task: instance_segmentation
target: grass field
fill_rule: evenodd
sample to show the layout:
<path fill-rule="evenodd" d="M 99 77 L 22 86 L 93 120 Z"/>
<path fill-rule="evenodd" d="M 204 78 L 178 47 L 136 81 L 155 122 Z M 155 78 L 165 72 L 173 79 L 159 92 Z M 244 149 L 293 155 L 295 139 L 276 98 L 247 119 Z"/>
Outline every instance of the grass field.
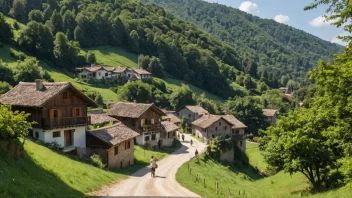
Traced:
<path fill-rule="evenodd" d="M 179 148 L 179 146 L 170 149 L 158 150 L 145 150 L 138 146 L 134 146 L 136 164 L 127 168 L 117 169 L 112 172 L 99 169 L 91 165 L 77 161 L 52 151 L 49 149 L 27 140 L 25 146 L 25 153 L 22 159 L 16 160 L 0 155 L 0 197 L 61 197 L 65 194 L 65 197 L 83 197 L 84 194 L 98 189 L 105 185 L 120 179 L 123 179 L 135 171 L 149 164 L 150 156 L 154 155 L 157 159 L 161 159 Z"/>
<path fill-rule="evenodd" d="M 268 197 L 299 197 L 303 196 L 322 197 L 337 197 L 346 198 L 351 196 L 352 188 L 342 188 L 335 191 L 331 191 L 314 195 L 310 195 L 306 190 L 309 186 L 307 180 L 303 175 L 298 173 L 292 175 L 282 172 L 272 176 L 264 178 L 255 172 L 252 167 L 243 167 L 240 163 L 236 166 L 230 164 L 222 163 L 213 160 L 206 155 L 202 155 L 199 161 L 194 160 L 181 166 L 176 175 L 176 178 L 179 183 L 187 188 L 203 197 L 227 197 L 230 189 L 232 197 L 242 197 L 244 192 L 246 197 L 259 197 L 263 198 Z M 247 142 L 247 154 L 253 167 L 257 165 L 260 170 L 265 170 L 266 165 L 262 160 L 263 158 L 260 153 L 257 144 Z M 216 194 L 215 184 L 216 180 L 219 184 L 219 194 Z M 198 173 L 200 177 L 200 182 L 195 182 L 195 178 Z M 189 174 L 188 165 L 191 169 L 191 175 Z M 204 177 L 206 185 L 204 188 Z"/>
<path fill-rule="evenodd" d="M 92 51 L 96 56 L 97 62 L 100 64 L 117 67 L 118 66 L 124 66 L 132 68 L 137 68 L 138 66 L 138 55 L 124 50 L 121 48 L 110 46 L 102 46 L 100 47 L 88 48 L 82 49 L 85 51 L 81 51 L 82 56 L 83 55 L 87 53 L 85 52 Z"/>

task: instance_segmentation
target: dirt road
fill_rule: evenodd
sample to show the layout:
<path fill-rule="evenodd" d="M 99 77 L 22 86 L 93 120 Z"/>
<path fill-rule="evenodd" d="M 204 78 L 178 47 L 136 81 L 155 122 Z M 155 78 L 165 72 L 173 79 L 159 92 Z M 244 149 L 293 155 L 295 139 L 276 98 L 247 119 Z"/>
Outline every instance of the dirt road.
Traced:
<path fill-rule="evenodd" d="M 189 197 L 200 197 L 198 195 L 181 186 L 181 185 L 177 183 L 175 177 L 177 170 L 181 165 L 189 160 L 195 155 L 195 151 L 197 148 L 199 152 L 203 152 L 206 146 L 202 143 L 193 138 L 193 146 L 190 146 L 189 142 L 191 137 L 190 135 L 186 135 L 185 142 L 179 150 L 161 160 L 157 162 L 158 166 L 156 173 L 156 177 L 152 178 L 150 174 L 150 168 L 148 167 L 142 169 L 136 172 L 127 179 L 120 182 L 111 186 L 106 187 L 94 194 L 100 196 L 166 196 Z"/>

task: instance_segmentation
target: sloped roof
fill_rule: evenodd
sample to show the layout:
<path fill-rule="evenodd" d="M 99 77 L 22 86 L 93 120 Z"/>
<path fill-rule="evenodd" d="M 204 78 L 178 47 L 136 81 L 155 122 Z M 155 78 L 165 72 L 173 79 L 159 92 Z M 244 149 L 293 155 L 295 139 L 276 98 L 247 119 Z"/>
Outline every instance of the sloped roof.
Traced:
<path fill-rule="evenodd" d="M 191 112 L 201 114 L 209 114 L 209 112 L 200 106 L 192 105 L 187 105 L 185 106 L 180 108 L 175 112 L 177 112 L 183 109 L 184 108 L 186 108 L 190 110 Z"/>
<path fill-rule="evenodd" d="M 166 132 L 169 132 L 174 131 L 178 129 L 178 126 L 173 123 L 169 121 L 168 121 L 161 122 L 162 125 Z"/>
<path fill-rule="evenodd" d="M 111 72 L 115 70 L 115 67 L 109 66 L 102 66 L 105 70 Z"/>
<path fill-rule="evenodd" d="M 91 124 L 100 124 L 114 122 L 118 122 L 118 120 L 114 118 L 107 115 L 101 111 L 89 111 L 87 115 L 91 117 Z"/>
<path fill-rule="evenodd" d="M 268 117 L 272 117 L 273 116 L 277 113 L 278 110 L 272 109 L 264 109 L 262 110 L 264 115 Z"/>
<path fill-rule="evenodd" d="M 178 123 L 182 121 L 173 113 L 171 112 L 166 112 L 166 116 L 169 117 L 171 122 L 174 123 Z"/>
<path fill-rule="evenodd" d="M 215 115 L 209 114 L 211 115 L 205 115 L 191 123 L 194 125 L 203 128 L 207 128 L 219 120 L 222 119 L 232 125 L 232 128 L 236 129 L 243 128 L 247 128 L 247 126 L 246 126 L 232 115 Z"/>
<path fill-rule="evenodd" d="M 151 73 L 143 69 L 133 69 L 133 71 L 139 74 L 142 74 L 151 75 Z"/>
<path fill-rule="evenodd" d="M 120 123 L 114 125 L 94 130 L 87 131 L 87 133 L 97 138 L 111 146 L 116 145 L 122 142 L 133 138 L 139 136 L 139 133 L 138 133 L 126 126 Z"/>
<path fill-rule="evenodd" d="M 231 115 L 222 115 L 222 117 L 226 119 L 228 121 L 233 125 L 232 128 L 235 129 L 247 128 L 247 126 L 237 119 L 235 116 Z"/>
<path fill-rule="evenodd" d="M 78 90 L 69 82 L 47 83 L 43 82 L 43 88 L 39 92 L 36 88 L 36 83 L 28 82 L 21 82 L 11 90 L 0 97 L 0 103 L 5 104 L 19 106 L 37 107 L 41 107 L 48 101 L 62 92 L 68 89 L 72 89 L 80 98 L 88 103 L 88 106 L 96 107 L 98 105 L 88 97 Z"/>
<path fill-rule="evenodd" d="M 153 108 L 153 110 L 159 113 L 160 115 L 165 116 L 166 114 L 153 104 L 135 103 L 129 103 L 121 102 L 114 104 L 109 110 L 107 114 L 107 115 L 121 117 L 137 118 L 141 116 L 142 114 L 148 110 L 148 109 Z"/>
<path fill-rule="evenodd" d="M 116 73 L 120 73 L 125 72 L 127 68 L 126 67 L 118 66 L 118 68 L 117 66 L 113 72 Z"/>
<path fill-rule="evenodd" d="M 100 70 L 104 70 L 104 68 L 102 66 L 98 65 L 94 65 L 90 67 L 85 67 L 83 68 L 91 72 L 95 72 Z"/>

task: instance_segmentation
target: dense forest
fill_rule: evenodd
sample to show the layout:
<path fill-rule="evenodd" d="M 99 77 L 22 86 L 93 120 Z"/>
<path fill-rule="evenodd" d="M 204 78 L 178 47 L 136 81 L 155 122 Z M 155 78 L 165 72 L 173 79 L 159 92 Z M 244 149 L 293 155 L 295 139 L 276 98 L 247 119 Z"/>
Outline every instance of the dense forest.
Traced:
<path fill-rule="evenodd" d="M 272 73 L 284 82 L 288 82 L 284 79 L 291 79 L 300 82 L 305 78 L 307 72 L 314 67 L 319 59 L 327 60 L 332 60 L 333 55 L 339 52 L 342 48 L 342 46 L 325 41 L 317 37 L 287 25 L 278 23 L 273 20 L 260 18 L 231 7 L 215 3 L 210 3 L 200 0 L 144 0 L 145 3 L 154 3 L 163 7 L 183 20 L 190 22 L 219 39 L 235 47 L 243 58 L 242 60 L 252 60 L 258 64 L 257 76 L 262 76 L 263 70 Z"/>

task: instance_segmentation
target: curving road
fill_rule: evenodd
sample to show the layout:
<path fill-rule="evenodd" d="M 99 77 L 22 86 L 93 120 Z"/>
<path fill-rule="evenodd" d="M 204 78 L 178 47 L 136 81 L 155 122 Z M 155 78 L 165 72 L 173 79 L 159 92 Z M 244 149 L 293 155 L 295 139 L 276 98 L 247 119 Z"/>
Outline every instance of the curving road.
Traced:
<path fill-rule="evenodd" d="M 166 196 L 189 197 L 198 197 L 200 196 L 183 187 L 178 183 L 176 181 L 176 175 L 177 169 L 184 163 L 191 159 L 190 158 L 194 156 L 196 148 L 199 152 L 203 152 L 206 147 L 206 145 L 186 134 L 185 139 L 185 143 L 183 143 L 181 148 L 170 155 L 161 160 L 157 162 L 158 166 L 156 173 L 156 177 L 152 178 L 150 174 L 150 168 L 148 167 L 141 169 L 133 174 L 127 179 L 117 183 L 111 186 L 105 187 L 99 191 L 93 194 L 100 196 Z M 190 139 L 194 140 L 193 141 L 193 147 L 189 143 Z"/>

